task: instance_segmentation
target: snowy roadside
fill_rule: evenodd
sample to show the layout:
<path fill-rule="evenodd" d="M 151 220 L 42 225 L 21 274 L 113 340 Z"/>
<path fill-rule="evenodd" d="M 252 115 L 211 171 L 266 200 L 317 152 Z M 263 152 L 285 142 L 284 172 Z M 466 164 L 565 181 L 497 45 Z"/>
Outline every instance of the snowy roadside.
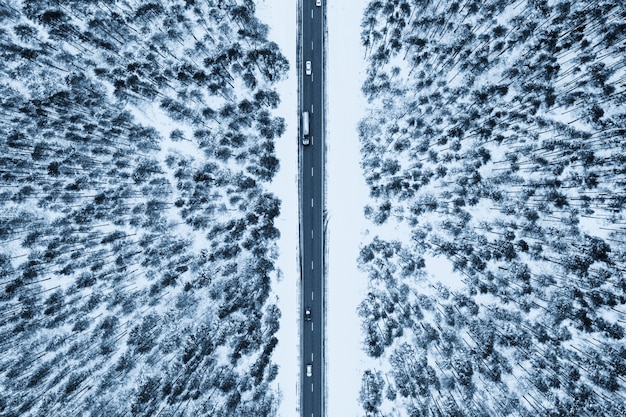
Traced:
<path fill-rule="evenodd" d="M 367 289 L 367 277 L 356 268 L 360 244 L 364 239 L 368 224 L 363 215 L 363 208 L 367 202 L 368 191 L 361 173 L 357 124 L 363 116 L 366 102 L 361 92 L 366 67 L 360 42 L 360 23 L 367 0 L 347 2 L 328 2 L 326 6 L 328 33 L 327 46 L 327 130 L 327 204 L 329 215 L 328 235 L 327 324 L 326 356 L 327 362 L 327 415 L 332 416 L 357 416 L 362 413 L 358 400 L 361 375 L 368 360 L 361 347 L 362 338 L 360 320 L 355 309 L 365 296 Z"/>
<path fill-rule="evenodd" d="M 282 201 L 281 214 L 277 217 L 275 225 L 282 235 L 278 241 L 279 257 L 276 265 L 279 271 L 278 278 L 272 285 L 276 297 L 275 301 L 282 313 L 280 328 L 276 335 L 279 342 L 272 356 L 279 366 L 279 371 L 276 381 L 277 387 L 281 393 L 281 401 L 278 411 L 279 416 L 287 417 L 295 415 L 299 403 L 297 385 L 299 372 L 298 363 L 299 358 L 298 303 L 297 283 L 299 278 L 298 257 L 298 200 L 297 177 L 297 87 L 296 64 L 296 2 L 286 2 L 278 0 L 259 0 L 256 5 L 256 14 L 261 21 L 269 26 L 269 39 L 277 43 L 290 64 L 290 68 L 287 79 L 276 86 L 281 99 L 276 115 L 283 117 L 286 122 L 286 131 L 276 142 L 276 154 L 280 162 L 280 169 L 268 188 Z"/>

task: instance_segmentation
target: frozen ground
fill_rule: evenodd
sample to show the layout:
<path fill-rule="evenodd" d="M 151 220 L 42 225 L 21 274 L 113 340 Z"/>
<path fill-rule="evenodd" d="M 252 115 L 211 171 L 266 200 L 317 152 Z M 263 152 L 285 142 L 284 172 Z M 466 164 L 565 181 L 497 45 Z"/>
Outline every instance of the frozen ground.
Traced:
<path fill-rule="evenodd" d="M 361 408 L 357 402 L 361 375 L 365 365 L 366 356 L 361 347 L 360 321 L 355 308 L 366 294 L 366 276 L 357 269 L 356 260 L 367 225 L 362 210 L 367 201 L 368 190 L 361 174 L 357 123 L 362 118 L 366 103 L 360 89 L 365 75 L 365 63 L 360 45 L 360 22 L 366 0 L 354 0 L 349 2 L 327 2 L 328 54 L 326 71 L 327 77 L 327 204 L 329 212 L 327 298 L 327 385 L 328 415 L 350 417 L 360 415 Z"/>
<path fill-rule="evenodd" d="M 280 340 L 272 356 L 280 368 L 276 382 L 283 395 L 278 414 L 283 417 L 295 416 L 299 395 L 297 391 L 299 350 L 298 315 L 298 289 L 297 285 L 299 276 L 298 259 L 298 201 L 297 178 L 297 96 L 296 51 L 296 10 L 297 2 L 286 2 L 279 0 L 259 0 L 257 4 L 257 17 L 270 26 L 269 38 L 279 44 L 282 52 L 290 62 L 289 78 L 277 86 L 281 101 L 278 112 L 286 121 L 287 129 L 285 133 L 276 143 L 276 154 L 280 161 L 280 169 L 269 189 L 282 200 L 281 213 L 275 223 L 281 234 L 278 244 L 280 249 L 277 265 L 280 270 L 278 281 L 272 285 L 278 299 L 277 303 L 282 311 L 281 326 L 276 336 Z"/>

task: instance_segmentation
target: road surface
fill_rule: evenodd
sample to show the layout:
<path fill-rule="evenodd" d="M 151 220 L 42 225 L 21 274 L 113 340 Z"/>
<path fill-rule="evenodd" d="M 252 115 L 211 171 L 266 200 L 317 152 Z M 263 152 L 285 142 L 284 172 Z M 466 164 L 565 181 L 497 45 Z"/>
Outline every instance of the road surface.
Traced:
<path fill-rule="evenodd" d="M 301 42 L 299 49 L 301 55 L 300 98 L 300 111 L 310 111 L 309 125 L 310 135 L 310 145 L 302 145 L 302 125 L 299 130 L 300 164 L 300 232 L 301 242 L 300 246 L 301 274 L 301 360 L 300 409 L 302 417 L 321 417 L 325 415 L 324 304 L 324 174 L 324 111 L 323 106 L 324 84 L 324 3 L 317 7 L 316 0 L 301 0 L 300 26 Z M 306 74 L 305 65 L 306 61 L 312 62 L 310 75 Z M 309 321 L 305 317 L 305 311 L 308 307 L 312 313 Z M 310 364 L 310 377 L 307 372 Z"/>

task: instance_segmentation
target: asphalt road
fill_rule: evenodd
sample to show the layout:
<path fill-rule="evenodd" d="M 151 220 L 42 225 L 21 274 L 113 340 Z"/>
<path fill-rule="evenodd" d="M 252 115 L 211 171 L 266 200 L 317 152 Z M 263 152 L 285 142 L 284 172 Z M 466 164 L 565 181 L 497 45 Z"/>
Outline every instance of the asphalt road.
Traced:
<path fill-rule="evenodd" d="M 324 304 L 324 224 L 323 220 L 324 204 L 324 111 L 323 107 L 324 85 L 324 4 L 316 7 L 316 0 L 301 0 L 301 18 L 300 27 L 301 35 L 300 56 L 301 60 L 300 111 L 309 111 L 310 145 L 302 145 L 302 125 L 299 130 L 300 164 L 300 218 L 301 302 L 301 360 L 300 409 L 302 417 L 319 417 L 325 415 Z M 305 71 L 305 61 L 311 61 L 311 74 L 307 75 Z M 311 321 L 305 320 L 305 311 L 309 307 L 311 311 Z M 311 376 L 307 375 L 307 365 L 311 365 Z"/>

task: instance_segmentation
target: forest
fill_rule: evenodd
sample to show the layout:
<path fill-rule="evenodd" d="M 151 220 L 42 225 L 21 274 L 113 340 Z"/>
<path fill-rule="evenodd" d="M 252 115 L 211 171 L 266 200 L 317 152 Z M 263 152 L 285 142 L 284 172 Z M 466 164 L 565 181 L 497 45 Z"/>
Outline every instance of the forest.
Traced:
<path fill-rule="evenodd" d="M 361 246 L 359 265 L 368 277 L 368 293 L 357 308 L 362 321 L 363 348 L 372 361 L 362 375 L 359 399 L 364 416 L 626 416 L 626 10 L 624 2 L 597 0 L 371 0 L 362 17 L 361 40 L 368 69 L 362 89 L 369 106 L 359 126 L 362 170 L 371 198 L 364 210 L 375 234 Z M 450 265 L 451 274 L 432 273 L 436 264 Z"/>
<path fill-rule="evenodd" d="M 266 188 L 280 166 L 273 147 L 286 128 L 284 120 L 273 113 L 280 100 L 273 85 L 286 76 L 289 65 L 276 44 L 268 39 L 268 27 L 256 18 L 253 0 L 5 0 L 0 2 L 0 345 L 0 414 L 7 417 L 46 416 L 275 416 L 280 393 L 273 382 L 279 369 L 272 356 L 281 313 L 270 296 L 279 232 L 273 223 L 280 212 L 281 201 Z"/>

